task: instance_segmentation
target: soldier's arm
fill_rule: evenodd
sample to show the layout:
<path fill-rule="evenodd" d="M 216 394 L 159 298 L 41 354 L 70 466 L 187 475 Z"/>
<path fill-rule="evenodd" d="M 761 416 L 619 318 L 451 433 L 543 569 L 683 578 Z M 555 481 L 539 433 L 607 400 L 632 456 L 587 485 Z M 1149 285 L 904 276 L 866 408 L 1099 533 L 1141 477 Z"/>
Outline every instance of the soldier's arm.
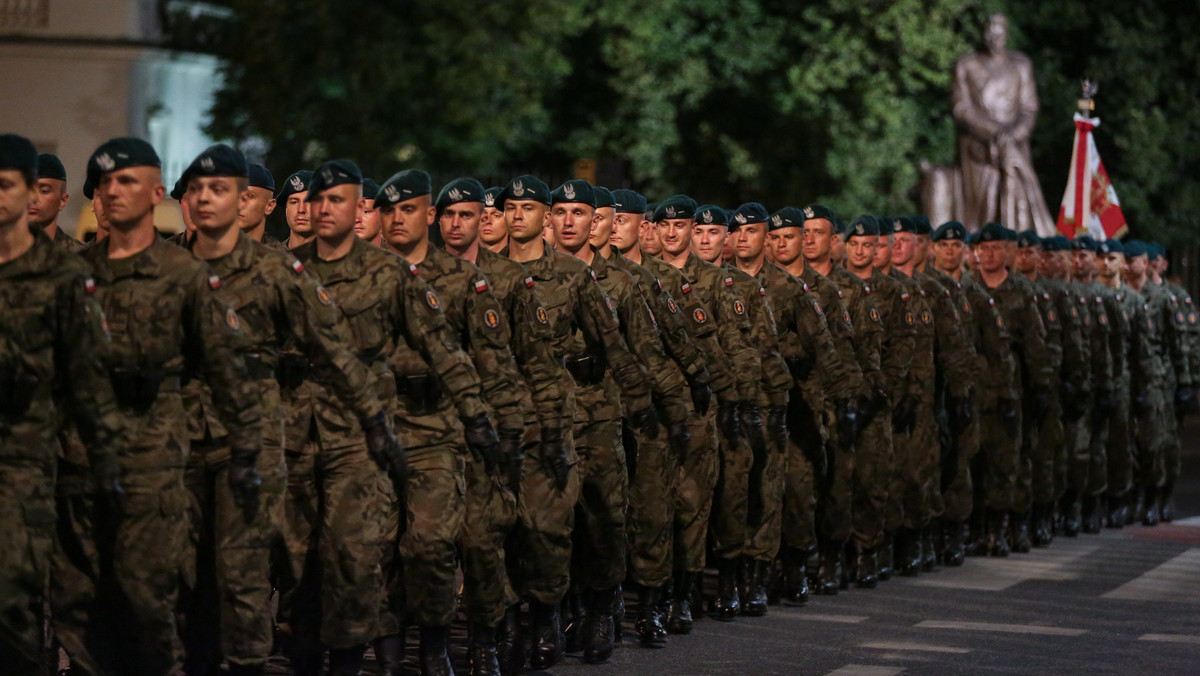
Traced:
<path fill-rule="evenodd" d="M 1116 372 L 1114 368 L 1116 364 L 1111 350 L 1105 349 L 1110 343 L 1112 333 L 1115 329 L 1101 299 L 1093 297 L 1093 302 L 1089 304 L 1093 310 L 1095 320 L 1093 324 L 1094 338 L 1092 342 L 1093 348 L 1093 375 L 1101 382 L 1111 382 Z"/>
<path fill-rule="evenodd" d="M 1175 374 L 1175 379 L 1177 387 L 1191 387 L 1193 383 L 1193 375 L 1191 371 L 1190 352 L 1187 333 L 1187 317 L 1182 301 L 1168 288 L 1164 288 L 1162 292 L 1163 296 L 1163 305 L 1164 339 L 1167 344 L 1167 351 L 1170 361 L 1170 365 Z"/>
<path fill-rule="evenodd" d="M 846 379 L 842 381 L 840 389 L 849 397 L 857 397 L 864 398 L 868 396 L 863 371 L 857 356 L 856 337 L 851 316 L 841 297 L 829 297 L 829 307 L 825 308 L 827 324 L 833 339 L 834 346 L 843 365 L 843 375 Z"/>
<path fill-rule="evenodd" d="M 794 384 L 788 367 L 781 354 L 777 325 L 770 305 L 766 302 L 765 291 L 760 287 L 748 300 L 752 324 L 752 338 L 759 351 L 762 377 L 762 388 L 769 405 L 787 405 L 789 391 Z"/>
<path fill-rule="evenodd" d="M 620 388 L 626 410 L 632 412 L 648 408 L 651 404 L 651 382 L 648 375 L 630 351 L 620 333 L 617 317 L 609 308 L 604 292 L 592 276 L 586 272 L 580 274 L 578 279 L 574 280 L 573 292 L 578 296 L 574 305 L 576 324 L 581 328 L 586 342 L 593 351 L 604 354 L 616 382 Z"/>
<path fill-rule="evenodd" d="M 707 361 L 699 348 L 694 344 L 679 312 L 679 307 L 669 292 L 661 287 L 661 283 L 654 281 L 655 287 L 647 289 L 645 285 L 639 285 L 643 298 L 657 322 L 664 349 L 669 357 L 677 364 L 689 381 L 701 374 L 708 374 Z"/>
<path fill-rule="evenodd" d="M 717 325 L 716 336 L 730 364 L 738 398 L 745 402 L 757 402 L 761 389 L 761 358 L 757 351 L 752 347 L 750 326 L 744 303 L 733 290 L 731 278 L 724 277 L 724 282 L 712 290 L 714 319 Z"/>
<path fill-rule="evenodd" d="M 891 308 L 882 319 L 886 322 L 884 329 L 886 333 L 881 343 L 880 369 L 884 384 L 884 391 L 888 393 L 891 404 L 896 405 L 903 392 L 907 379 L 915 343 L 914 325 L 909 323 L 906 318 L 911 313 L 910 300 L 902 290 L 893 287 L 882 299 Z"/>
<path fill-rule="evenodd" d="M 529 388 L 536 417 L 543 428 L 554 428 L 562 425 L 565 396 L 562 387 L 563 366 L 561 361 L 554 356 L 550 327 L 538 315 L 538 305 L 532 291 L 533 277 L 528 277 L 515 285 L 507 297 L 509 302 L 508 313 L 512 335 L 512 352 L 521 374 Z"/>
<path fill-rule="evenodd" d="M 619 319 L 624 328 L 627 343 L 652 379 L 653 391 L 669 420 L 685 422 L 690 414 L 690 408 L 685 394 L 686 384 L 681 372 L 667 356 L 663 347 L 658 326 L 643 298 L 639 282 L 631 279 L 631 285 L 617 298 Z"/>
<path fill-rule="evenodd" d="M 934 307 L 936 349 L 935 353 L 943 370 L 948 389 L 953 396 L 965 396 L 973 383 L 974 348 L 966 339 L 961 324 L 961 316 L 958 312 L 948 291 L 941 287 L 929 295 Z"/>
<path fill-rule="evenodd" d="M 737 399 L 736 382 L 730 369 L 730 363 L 717 336 L 715 320 L 696 290 L 687 283 L 681 291 L 681 300 L 683 304 L 679 306 L 682 316 L 681 321 L 685 323 L 691 332 L 691 339 L 704 356 L 709 375 L 711 389 L 720 401 L 732 401 Z"/>
<path fill-rule="evenodd" d="M 1063 299 L 1063 302 L 1055 303 L 1062 326 L 1062 351 L 1063 355 L 1062 370 L 1064 380 L 1070 378 L 1082 394 L 1092 391 L 1093 381 L 1090 367 L 1091 350 L 1090 337 L 1085 331 L 1079 316 L 1070 314 L 1072 296 L 1068 294 L 1055 294 L 1055 299 Z M 1110 311 L 1110 319 L 1119 319 L 1121 315 L 1117 312 L 1115 318 Z"/>
<path fill-rule="evenodd" d="M 1020 312 L 1020 326 L 1023 355 L 1030 380 L 1037 388 L 1046 389 L 1053 385 L 1053 373 L 1051 352 L 1046 340 L 1046 330 L 1034 298 L 1030 292 L 1023 297 Z"/>
<path fill-rule="evenodd" d="M 521 430 L 524 426 L 524 418 L 520 398 L 518 367 L 509 346 L 511 342 L 511 326 L 487 279 L 481 274 L 468 282 L 466 309 L 467 332 L 474 366 L 481 379 L 483 397 L 494 413 L 497 429 Z"/>
<path fill-rule="evenodd" d="M 100 305 L 92 295 L 95 287 L 89 277 L 81 276 L 70 283 L 58 287 L 57 322 L 59 329 L 54 351 L 55 371 L 66 384 L 66 393 L 73 419 L 82 437 L 92 466 L 114 462 L 122 428 L 116 417 L 116 404 L 109 375 L 104 363 L 110 342 Z"/>

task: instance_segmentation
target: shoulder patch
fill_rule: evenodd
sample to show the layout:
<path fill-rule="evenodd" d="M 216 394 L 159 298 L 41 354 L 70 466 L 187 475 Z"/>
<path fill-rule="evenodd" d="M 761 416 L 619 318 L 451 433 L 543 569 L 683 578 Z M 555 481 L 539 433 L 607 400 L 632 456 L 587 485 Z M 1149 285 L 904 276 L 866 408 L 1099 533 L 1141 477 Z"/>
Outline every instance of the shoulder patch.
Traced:
<path fill-rule="evenodd" d="M 848 310 L 844 310 L 843 315 L 843 320 L 846 325 L 852 327 L 852 321 L 851 316 Z"/>
<path fill-rule="evenodd" d="M 486 327 L 490 329 L 494 329 L 498 327 L 500 322 L 499 315 L 494 309 L 489 309 L 484 312 L 483 320 Z"/>
<path fill-rule="evenodd" d="M 1042 296 L 1043 300 L 1050 301 L 1051 297 L 1049 293 L 1043 292 Z"/>
<path fill-rule="evenodd" d="M 595 271 L 589 267 L 588 272 L 592 281 L 596 281 L 597 277 Z"/>
<path fill-rule="evenodd" d="M 666 305 L 669 311 L 673 314 L 678 314 L 678 307 L 673 298 L 668 296 L 666 300 Z"/>
<path fill-rule="evenodd" d="M 1181 325 L 1186 323 L 1186 318 L 1183 312 L 1177 312 L 1175 316 L 1177 323 Z"/>
<path fill-rule="evenodd" d="M 837 294 L 840 300 L 844 298 L 844 296 L 843 292 L 839 289 L 837 289 Z"/>
<path fill-rule="evenodd" d="M 1189 312 L 1187 319 L 1188 319 L 1188 323 L 1192 325 L 1196 325 L 1198 320 L 1198 316 L 1196 312 L 1192 311 L 1193 312 Z"/>
<path fill-rule="evenodd" d="M 316 291 L 318 298 L 322 304 L 327 305 L 331 305 L 332 301 L 331 297 L 327 290 L 322 286 L 318 284 Z"/>
<path fill-rule="evenodd" d="M 905 302 L 911 301 L 911 297 L 909 293 L 905 292 L 904 291 L 901 295 L 901 300 Z"/>
<path fill-rule="evenodd" d="M 819 302 L 815 300 L 813 302 L 813 307 L 818 315 L 824 316 L 823 310 Z"/>
<path fill-rule="evenodd" d="M 922 311 L 922 322 L 927 325 L 932 322 L 932 318 L 931 313 L 927 310 Z"/>
<path fill-rule="evenodd" d="M 302 263 L 297 259 L 293 259 L 290 266 L 296 274 L 300 274 L 304 271 L 304 267 Z"/>
<path fill-rule="evenodd" d="M 864 285 L 864 290 L 865 294 L 870 295 L 872 292 L 871 287 L 868 285 Z"/>
<path fill-rule="evenodd" d="M 964 298 L 962 304 L 962 308 L 964 313 L 971 314 L 971 308 L 969 300 Z"/>
<path fill-rule="evenodd" d="M 488 290 L 488 284 L 485 279 L 481 279 L 474 282 L 474 289 L 476 293 L 482 293 Z"/>
<path fill-rule="evenodd" d="M 1050 309 L 1047 313 L 1047 318 L 1049 322 L 1057 322 L 1057 316 L 1054 310 Z"/>
<path fill-rule="evenodd" d="M 683 294 L 687 294 L 691 292 L 691 285 L 687 282 L 683 282 L 681 289 Z"/>
<path fill-rule="evenodd" d="M 532 288 L 536 285 L 532 276 L 527 276 L 524 281 L 526 288 Z"/>
<path fill-rule="evenodd" d="M 93 277 L 87 277 L 84 281 L 84 289 L 86 293 L 90 295 L 96 290 L 96 284 Z"/>
<path fill-rule="evenodd" d="M 605 300 L 606 304 L 610 311 L 615 313 L 617 310 L 617 304 L 614 298 L 611 296 L 606 295 Z"/>
<path fill-rule="evenodd" d="M 726 276 L 724 282 L 727 288 L 728 287 L 732 287 L 734 284 L 732 277 L 730 277 Z"/>
<path fill-rule="evenodd" d="M 431 290 L 427 290 L 425 296 L 426 302 L 432 309 L 436 310 L 440 309 L 440 302 L 438 298 L 435 293 Z"/>
<path fill-rule="evenodd" d="M 658 290 L 661 291 L 663 290 L 663 286 L 660 279 L 656 278 L 655 279 L 655 283 Z"/>
<path fill-rule="evenodd" d="M 875 323 L 880 323 L 881 320 L 878 311 L 875 307 L 870 307 L 869 312 L 870 317 Z"/>
<path fill-rule="evenodd" d="M 413 276 L 419 276 L 419 270 L 416 265 L 409 263 L 408 264 L 410 272 Z"/>
<path fill-rule="evenodd" d="M 733 308 L 735 313 L 739 315 L 745 315 L 745 307 L 740 299 L 734 299 L 733 304 Z"/>
<path fill-rule="evenodd" d="M 535 312 L 536 317 L 540 323 L 544 324 L 548 324 L 548 316 L 546 311 L 544 307 L 538 306 Z"/>
<path fill-rule="evenodd" d="M 234 331 L 240 331 L 240 322 L 238 316 L 233 308 L 228 308 L 226 314 L 226 322 L 230 329 Z"/>
<path fill-rule="evenodd" d="M 926 297 L 926 293 L 922 288 L 921 290 L 920 288 L 919 293 L 922 297 Z"/>
<path fill-rule="evenodd" d="M 765 288 L 760 286 L 759 291 L 761 297 L 765 297 L 767 294 Z"/>
<path fill-rule="evenodd" d="M 914 325 L 916 320 L 914 313 L 908 311 L 905 316 L 905 320 L 908 325 Z"/>
<path fill-rule="evenodd" d="M 803 280 L 799 280 L 803 289 L 804 292 L 807 293 L 811 290 L 810 289 L 806 282 Z"/>
<path fill-rule="evenodd" d="M 208 284 L 212 290 L 218 290 L 221 286 L 221 281 L 217 275 L 213 274 L 208 277 Z"/>
<path fill-rule="evenodd" d="M 699 308 L 695 308 L 692 315 L 697 324 L 705 324 L 707 321 L 707 316 L 704 310 Z"/>
<path fill-rule="evenodd" d="M 1005 327 L 1003 317 L 999 316 L 997 316 L 996 320 L 996 324 L 999 329 L 1004 329 Z"/>
<path fill-rule="evenodd" d="M 1108 319 L 1106 314 L 1101 314 L 1098 318 L 1098 322 L 1102 325 L 1106 326 L 1108 323 Z"/>

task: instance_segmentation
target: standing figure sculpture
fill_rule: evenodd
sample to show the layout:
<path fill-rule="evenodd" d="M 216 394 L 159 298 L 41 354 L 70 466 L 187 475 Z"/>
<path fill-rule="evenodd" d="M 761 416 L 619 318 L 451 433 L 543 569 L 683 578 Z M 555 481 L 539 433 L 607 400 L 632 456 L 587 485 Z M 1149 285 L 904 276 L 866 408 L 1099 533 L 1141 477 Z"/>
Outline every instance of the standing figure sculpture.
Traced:
<path fill-rule="evenodd" d="M 1042 236 L 1054 235 L 1055 226 L 1045 202 L 1032 164 L 1029 141 L 1039 106 L 1031 63 L 1024 54 L 1006 49 L 1007 19 L 1001 14 L 992 14 L 984 32 L 984 50 L 963 55 L 957 60 L 952 85 L 952 113 L 957 125 L 962 185 L 962 201 L 958 209 L 960 220 L 970 228 L 976 229 L 991 221 L 998 221 L 1018 231 L 1034 229 Z"/>

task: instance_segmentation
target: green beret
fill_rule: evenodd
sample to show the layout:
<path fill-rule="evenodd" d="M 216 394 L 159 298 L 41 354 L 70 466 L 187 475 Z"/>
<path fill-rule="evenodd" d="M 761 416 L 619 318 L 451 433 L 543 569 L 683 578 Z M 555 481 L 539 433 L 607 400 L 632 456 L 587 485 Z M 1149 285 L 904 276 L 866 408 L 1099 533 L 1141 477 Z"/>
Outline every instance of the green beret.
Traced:
<path fill-rule="evenodd" d="M 844 221 L 839 218 L 835 216 L 833 220 L 834 229 L 834 233 L 840 235 L 846 232 L 847 227 Z"/>
<path fill-rule="evenodd" d="M 94 196 L 94 186 L 89 179 L 85 179 L 85 181 L 82 188 L 82 192 L 85 198 L 89 200 L 92 200 Z"/>
<path fill-rule="evenodd" d="M 551 193 L 551 204 L 570 203 L 578 203 L 596 207 L 596 197 L 594 189 L 586 180 L 578 179 L 573 179 L 565 182 Z"/>
<path fill-rule="evenodd" d="M 276 187 L 273 175 L 266 167 L 261 164 L 251 162 L 248 166 L 248 170 L 249 186 L 260 188 L 274 193 Z"/>
<path fill-rule="evenodd" d="M 363 198 L 374 201 L 378 194 L 380 189 L 380 185 L 372 179 L 364 177 L 362 186 Z"/>
<path fill-rule="evenodd" d="M 805 219 L 804 213 L 798 208 L 789 206 L 785 206 L 778 210 L 768 218 L 768 231 L 773 231 L 784 228 L 793 227 L 802 227 Z"/>
<path fill-rule="evenodd" d="M 1127 259 L 1145 255 L 1148 256 L 1148 250 L 1145 242 L 1135 239 L 1124 242 L 1124 254 Z"/>
<path fill-rule="evenodd" d="M 313 173 L 308 170 L 300 170 L 289 176 L 276 196 L 276 201 L 286 203 L 287 199 L 290 195 L 307 191 L 313 177 Z"/>
<path fill-rule="evenodd" d="M 39 166 L 39 156 L 32 142 L 27 138 L 14 134 L 2 134 L 0 138 L 0 169 L 20 171 L 30 182 L 36 177 Z"/>
<path fill-rule="evenodd" d="M 177 201 L 181 201 L 186 191 L 186 180 L 181 176 L 175 183 L 169 194 L 169 196 Z M 85 183 L 85 191 L 86 193 L 89 186 Z"/>
<path fill-rule="evenodd" d="M 834 211 L 830 208 L 826 206 L 818 204 L 811 204 L 806 206 L 802 210 L 803 216 L 805 220 L 827 220 L 835 227 L 836 216 Z"/>
<path fill-rule="evenodd" d="M 1044 251 L 1052 252 L 1055 251 L 1070 251 L 1072 247 L 1071 241 L 1062 235 L 1054 235 L 1054 236 L 1041 239 L 1041 246 Z"/>
<path fill-rule="evenodd" d="M 48 153 L 42 153 L 37 156 L 37 177 L 42 178 L 66 181 L 67 177 L 65 167 L 61 161 L 56 155 Z"/>
<path fill-rule="evenodd" d="M 615 205 L 613 194 L 610 190 L 605 187 L 599 186 L 594 186 L 593 189 L 595 196 L 596 208 L 614 207 Z"/>
<path fill-rule="evenodd" d="M 911 233 L 916 234 L 917 230 L 917 224 L 915 220 L 910 217 L 904 216 L 892 218 L 892 233 Z"/>
<path fill-rule="evenodd" d="M 1113 239 L 1107 239 L 1097 243 L 1097 254 L 1124 253 L 1125 248 L 1119 240 Z"/>
<path fill-rule="evenodd" d="M 203 151 L 190 163 L 181 176 L 181 180 L 185 185 L 193 177 L 229 177 L 248 178 L 248 165 L 243 154 L 239 151 L 225 144 L 214 144 Z"/>
<path fill-rule="evenodd" d="M 418 197 L 432 193 L 431 179 L 428 173 L 419 169 L 406 169 L 394 174 L 382 184 L 375 198 L 375 203 L 377 207 L 389 206 Z"/>
<path fill-rule="evenodd" d="M 971 246 L 975 246 L 979 244 L 981 240 L 981 231 L 977 230 L 969 235 L 967 239 L 967 244 Z"/>
<path fill-rule="evenodd" d="M 874 237 L 880 234 L 878 221 L 872 216 L 868 214 L 863 214 L 856 217 L 851 221 L 844 234 L 844 238 L 848 240 L 852 237 L 860 236 L 867 237 Z"/>
<path fill-rule="evenodd" d="M 550 190 L 546 183 L 531 175 L 522 175 L 511 180 L 503 189 L 495 201 L 500 204 L 510 200 L 519 201 L 535 201 L 548 206 L 552 204 Z"/>
<path fill-rule="evenodd" d="M 341 185 L 348 184 L 361 186 L 363 181 L 362 173 L 357 164 L 348 159 L 339 159 L 326 162 L 314 170 L 312 178 L 308 188 L 309 192 L 305 200 L 311 202 L 317 200 L 321 192 L 327 189 Z"/>
<path fill-rule="evenodd" d="M 728 212 L 724 209 L 715 205 L 707 204 L 696 207 L 693 218 L 698 225 L 729 225 L 729 219 Z"/>
<path fill-rule="evenodd" d="M 1089 235 L 1078 235 L 1073 242 L 1073 249 L 1078 250 L 1083 250 L 1096 251 L 1096 240 Z"/>
<path fill-rule="evenodd" d="M 645 197 L 635 191 L 627 189 L 620 189 L 612 191 L 613 205 L 616 213 L 632 213 L 643 214 L 647 209 L 647 205 Z"/>
<path fill-rule="evenodd" d="M 949 221 L 939 226 L 931 235 L 931 241 L 935 242 L 940 241 L 965 241 L 967 237 L 966 227 L 958 221 Z"/>
<path fill-rule="evenodd" d="M 654 208 L 652 220 L 656 222 L 666 219 L 693 219 L 698 205 L 696 201 L 687 195 L 676 194 L 658 203 Z"/>
<path fill-rule="evenodd" d="M 735 209 L 730 217 L 731 224 L 735 228 L 738 226 L 753 223 L 765 223 L 769 217 L 769 213 L 765 206 L 760 203 L 754 202 L 746 202 Z"/>
<path fill-rule="evenodd" d="M 654 213 L 661 202 L 648 202 L 646 206 L 646 210 L 644 214 L 646 220 L 654 221 Z"/>
<path fill-rule="evenodd" d="M 1026 230 L 1019 233 L 1017 237 L 1017 240 L 1019 248 L 1037 247 L 1041 244 L 1041 239 L 1034 230 Z"/>
<path fill-rule="evenodd" d="M 1147 242 L 1147 251 L 1149 260 L 1154 261 L 1161 257 L 1165 256 L 1165 248 L 1159 242 Z"/>
<path fill-rule="evenodd" d="M 985 224 L 985 226 L 978 231 L 978 242 L 1007 241 L 1006 229 L 999 224 L 994 222 Z"/>
<path fill-rule="evenodd" d="M 161 161 L 152 146 L 144 140 L 131 137 L 121 137 L 109 140 L 97 148 L 90 157 L 87 166 L 87 176 L 93 186 L 98 186 L 101 174 L 121 169 L 143 166 L 161 168 Z"/>
<path fill-rule="evenodd" d="M 484 206 L 500 209 L 503 207 L 503 201 L 498 199 L 503 188 L 499 186 L 488 187 L 484 192 L 483 199 Z"/>
<path fill-rule="evenodd" d="M 916 215 L 909 217 L 914 221 L 917 235 L 930 236 L 932 232 L 932 226 L 928 217 L 924 215 Z"/>
<path fill-rule="evenodd" d="M 468 177 L 461 177 L 448 182 L 440 191 L 435 203 L 436 208 L 440 211 L 446 207 L 463 202 L 484 202 L 484 196 L 485 190 L 478 180 Z"/>

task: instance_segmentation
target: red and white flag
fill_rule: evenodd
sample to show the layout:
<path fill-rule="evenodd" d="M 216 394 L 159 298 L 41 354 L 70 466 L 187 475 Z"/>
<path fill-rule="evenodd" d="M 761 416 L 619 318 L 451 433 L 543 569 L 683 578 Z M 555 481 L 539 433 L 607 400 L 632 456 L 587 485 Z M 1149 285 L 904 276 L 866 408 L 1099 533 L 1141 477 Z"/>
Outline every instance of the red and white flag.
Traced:
<path fill-rule="evenodd" d="M 1100 158 L 1092 132 L 1100 123 L 1099 118 L 1087 118 L 1077 112 L 1074 116 L 1075 138 L 1068 182 L 1057 218 L 1057 229 L 1070 239 L 1080 234 L 1087 234 L 1098 240 L 1120 237 L 1126 233 L 1127 227 L 1116 193 Z"/>

